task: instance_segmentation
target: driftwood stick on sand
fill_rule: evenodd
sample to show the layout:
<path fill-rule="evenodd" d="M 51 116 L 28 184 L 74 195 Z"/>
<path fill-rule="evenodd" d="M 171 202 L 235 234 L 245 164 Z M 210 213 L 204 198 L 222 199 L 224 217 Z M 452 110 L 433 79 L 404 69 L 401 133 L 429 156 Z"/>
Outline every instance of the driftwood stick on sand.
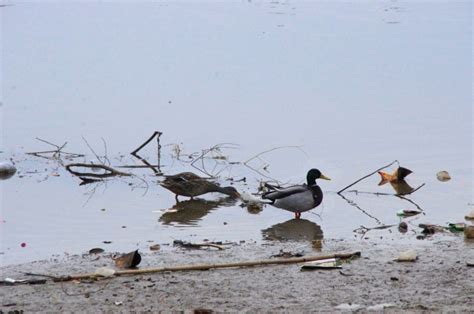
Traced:
<path fill-rule="evenodd" d="M 342 189 L 337 192 L 339 194 L 340 194 L 347 189 L 361 181 L 384 169 L 389 167 L 395 163 L 399 163 L 398 160 L 396 160 L 391 163 L 378 169 L 363 177 L 359 179 Z"/>
<path fill-rule="evenodd" d="M 119 171 L 111 167 L 101 164 L 93 164 L 77 163 L 73 163 L 65 166 L 66 170 L 70 172 L 72 174 L 79 177 L 107 178 L 117 176 L 131 176 L 131 174 Z M 70 169 L 75 167 L 77 167 L 93 169 L 102 169 L 106 171 L 103 173 L 96 173 L 80 172 Z"/>
<path fill-rule="evenodd" d="M 115 272 L 115 275 L 119 276 L 130 275 L 139 275 L 147 273 L 155 273 L 166 272 L 181 271 L 204 270 L 223 268 L 248 267 L 268 265 L 301 263 L 332 258 L 349 259 L 361 256 L 361 252 L 354 252 L 352 253 L 339 253 L 324 255 L 294 258 L 280 259 L 273 259 L 250 261 L 237 262 L 233 263 L 209 264 L 185 265 L 168 267 L 150 268 L 140 269 L 120 270 Z M 79 274 L 55 278 L 54 281 L 66 281 L 97 277 L 97 274 L 93 273 L 86 274 Z"/>

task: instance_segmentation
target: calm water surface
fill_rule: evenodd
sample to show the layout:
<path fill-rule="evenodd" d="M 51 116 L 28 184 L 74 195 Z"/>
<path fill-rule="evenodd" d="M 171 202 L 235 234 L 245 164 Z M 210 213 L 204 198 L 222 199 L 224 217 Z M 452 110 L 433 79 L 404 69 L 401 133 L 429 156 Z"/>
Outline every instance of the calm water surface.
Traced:
<path fill-rule="evenodd" d="M 440 224 L 462 220 L 472 206 L 473 176 L 471 30 L 472 10 L 470 2 L 405 2 L 399 1 L 348 3 L 273 1 L 239 1 L 231 2 L 81 3 L 20 3 L 0 9 L 2 24 L 2 87 L 0 160 L 13 159 L 20 173 L 11 179 L 1 182 L 0 240 L 2 265 L 47 258 L 53 254 L 80 253 L 97 246 L 124 252 L 138 247 L 145 251 L 150 243 L 169 243 L 173 240 L 267 241 L 353 238 L 356 227 L 398 223 L 397 210 L 415 208 L 411 203 L 392 197 L 346 194 L 347 198 L 357 203 L 365 214 L 334 193 L 356 179 L 396 159 L 414 172 L 407 179 L 412 186 L 427 184 L 410 197 L 427 213 L 414 219 L 412 223 L 429 222 Z M 150 171 L 131 170 L 150 184 L 146 190 L 139 178 L 115 179 L 104 184 L 83 186 L 54 161 L 29 156 L 24 153 L 51 149 L 35 137 L 60 145 L 67 141 L 67 151 L 87 154 L 79 163 L 96 160 L 82 138 L 83 136 L 100 156 L 104 154 L 103 138 L 107 144 L 107 155 L 114 166 L 137 163 L 127 155 L 156 130 L 161 130 L 163 172 L 198 171 L 172 157 L 174 145 L 179 144 L 183 153 L 199 152 L 218 143 L 234 143 L 239 145 L 222 151 L 232 161 L 244 161 L 262 151 L 281 146 L 299 146 L 306 152 L 291 147 L 262 155 L 264 161 L 254 160 L 253 167 L 268 166 L 266 174 L 283 182 L 302 183 L 308 169 L 315 166 L 333 179 L 319 183 L 325 193 L 324 203 L 295 226 L 291 213 L 270 207 L 256 214 L 219 195 L 206 195 L 205 200 L 175 204 L 174 196 L 160 187 Z M 220 182 L 225 186 L 227 178 L 247 178 L 246 184 L 236 182 L 237 189 L 254 193 L 262 176 L 241 165 L 233 165 L 220 172 Z M 356 186 L 361 191 L 390 192 L 390 186 L 377 187 L 379 179 L 374 176 Z M 394 228 L 393 233 L 385 232 L 381 241 L 412 241 L 415 234 L 400 235 Z M 436 180 L 436 172 L 448 169 L 453 179 L 445 184 Z M 143 153 L 153 160 L 153 147 Z M 162 213 L 171 207 L 179 211 Z M 295 235 L 294 228 L 305 231 Z"/>

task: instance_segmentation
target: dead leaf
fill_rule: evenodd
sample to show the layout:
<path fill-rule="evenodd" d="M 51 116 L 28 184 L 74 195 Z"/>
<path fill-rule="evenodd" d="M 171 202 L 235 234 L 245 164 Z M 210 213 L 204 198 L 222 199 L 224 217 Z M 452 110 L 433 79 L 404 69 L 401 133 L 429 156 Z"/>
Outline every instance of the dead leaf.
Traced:
<path fill-rule="evenodd" d="M 123 255 L 119 257 L 115 258 L 115 263 L 116 267 L 121 268 L 133 268 L 137 266 L 141 261 L 141 256 L 138 252 L 138 250 L 136 250 L 129 253 Z"/>

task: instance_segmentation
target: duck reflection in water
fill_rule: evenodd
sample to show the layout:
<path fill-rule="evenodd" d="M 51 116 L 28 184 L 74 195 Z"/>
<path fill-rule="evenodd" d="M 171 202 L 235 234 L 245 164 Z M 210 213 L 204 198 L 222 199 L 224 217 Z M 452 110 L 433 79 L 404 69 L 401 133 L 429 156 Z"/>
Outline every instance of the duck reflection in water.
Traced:
<path fill-rule="evenodd" d="M 273 225 L 273 226 L 267 229 L 262 230 L 262 233 L 265 240 L 271 240 L 284 241 L 288 240 L 297 241 L 304 241 L 319 240 L 323 239 L 323 231 L 319 225 L 311 221 L 304 219 L 292 219 L 285 222 Z"/>
<path fill-rule="evenodd" d="M 185 201 L 181 201 L 177 203 L 160 217 L 159 221 L 166 225 L 178 224 L 181 225 L 191 225 L 189 226 L 197 225 L 202 218 L 212 211 L 220 207 L 234 206 L 237 200 L 232 197 L 224 197 L 216 200 L 194 199 Z"/>

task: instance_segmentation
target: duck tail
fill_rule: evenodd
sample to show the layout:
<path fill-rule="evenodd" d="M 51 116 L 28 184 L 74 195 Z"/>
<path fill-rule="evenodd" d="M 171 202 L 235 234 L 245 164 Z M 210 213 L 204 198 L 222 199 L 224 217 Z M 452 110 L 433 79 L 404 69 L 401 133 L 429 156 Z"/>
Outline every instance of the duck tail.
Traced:
<path fill-rule="evenodd" d="M 380 186 L 385 184 L 390 181 L 390 175 L 382 171 L 378 171 L 379 175 L 381 176 L 381 180 L 378 185 Z"/>

